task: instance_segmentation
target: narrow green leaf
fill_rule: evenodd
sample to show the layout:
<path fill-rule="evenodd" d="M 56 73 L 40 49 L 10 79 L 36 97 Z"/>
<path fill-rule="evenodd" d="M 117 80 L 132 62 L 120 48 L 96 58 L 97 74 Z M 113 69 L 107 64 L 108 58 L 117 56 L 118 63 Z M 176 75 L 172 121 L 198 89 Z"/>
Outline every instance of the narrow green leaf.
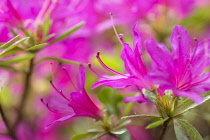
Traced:
<path fill-rule="evenodd" d="M 50 34 L 43 38 L 42 42 L 45 42 L 54 37 L 56 34 L 52 33 L 53 34 Z"/>
<path fill-rule="evenodd" d="M 103 132 L 105 133 L 101 133 L 96 135 L 92 137 L 93 140 L 97 140 L 101 137 L 107 134 L 107 132 Z"/>
<path fill-rule="evenodd" d="M 18 46 L 16 45 L 18 45 L 29 39 L 29 37 L 25 37 L 27 38 L 23 38 L 19 40 L 10 46 L 8 47 L 0 53 L 0 56 L 6 53 L 7 52 L 12 50 Z"/>
<path fill-rule="evenodd" d="M 113 134 L 119 135 L 124 133 L 127 132 L 127 129 L 124 128 L 119 130 L 115 130 L 109 131 Z"/>
<path fill-rule="evenodd" d="M 5 57 L 6 56 L 13 55 L 18 52 L 23 51 L 25 50 L 22 49 L 17 47 L 13 49 L 4 53 L 5 54 L 0 55 L 0 57 Z"/>
<path fill-rule="evenodd" d="M 124 116 L 128 116 L 134 104 L 133 102 L 131 103 L 127 103 L 127 104 L 124 110 Z"/>
<path fill-rule="evenodd" d="M 108 110 L 109 113 L 112 114 L 116 115 L 116 116 L 120 117 L 120 110 L 118 105 L 123 102 L 123 96 L 120 94 L 115 93 L 113 89 L 109 88 L 105 88 L 107 89 L 104 89 L 97 94 L 97 96 L 100 101 L 101 102 L 105 105 Z"/>
<path fill-rule="evenodd" d="M 0 49 L 4 49 L 8 47 L 15 41 L 19 38 L 19 35 L 16 36 L 9 41 L 5 43 L 0 46 Z"/>
<path fill-rule="evenodd" d="M 120 122 L 119 120 L 115 126 L 117 126 L 114 128 L 118 129 L 122 128 L 131 123 L 131 120 L 125 120 L 127 121 L 123 120 L 123 122 L 121 118 Z"/>
<path fill-rule="evenodd" d="M 174 127 L 176 136 L 178 140 L 203 140 L 203 139 L 196 129 L 190 124 L 187 122 L 183 120 L 179 119 L 174 119 Z"/>
<path fill-rule="evenodd" d="M 38 60 L 40 61 L 36 63 L 39 63 L 46 60 L 53 60 L 58 62 L 63 63 L 74 65 L 80 65 L 81 63 L 73 61 L 67 60 L 68 59 L 63 59 L 55 57 L 46 57 L 48 58 L 44 58 L 40 60 Z"/>
<path fill-rule="evenodd" d="M 182 103 L 178 105 L 178 109 L 179 108 L 193 101 L 191 100 L 187 98 L 188 99 L 185 99 Z"/>
<path fill-rule="evenodd" d="M 169 119 L 168 117 L 164 119 L 163 119 L 153 122 L 148 125 L 147 125 L 146 129 L 149 129 L 154 128 L 162 124 Z"/>
<path fill-rule="evenodd" d="M 150 115 L 131 115 L 129 116 L 125 116 L 120 119 L 124 119 L 134 118 L 138 118 L 141 117 L 139 118 L 146 117 L 151 117 L 160 118 L 160 116 Z"/>
<path fill-rule="evenodd" d="M 85 22 L 81 22 L 77 24 L 68 30 L 68 31 L 61 35 L 57 38 L 50 42 L 50 44 L 60 41 L 66 38 L 73 33 L 79 29 L 84 26 Z"/>
<path fill-rule="evenodd" d="M 50 44 L 46 43 L 42 43 L 44 44 L 39 44 L 34 46 L 27 49 L 25 50 L 30 51 L 36 51 L 42 48 L 43 47 L 47 46 L 48 45 Z"/>
<path fill-rule="evenodd" d="M 69 140 L 81 140 L 85 138 L 94 134 L 95 133 L 91 133 L 87 132 L 88 133 L 79 134 L 72 136 L 73 137 Z"/>
<path fill-rule="evenodd" d="M 32 59 L 34 56 L 33 54 L 24 54 L 26 55 L 17 56 L 12 59 L 1 61 L 0 60 L 0 65 L 5 65 L 17 63 L 23 61 Z"/>
<path fill-rule="evenodd" d="M 1 65 L 0 63 L 0 68 L 7 69 L 8 70 L 12 70 L 13 72 L 17 72 L 24 73 L 24 71 L 19 70 L 12 66 L 8 65 Z"/>
<path fill-rule="evenodd" d="M 129 133 L 127 132 L 124 133 L 120 135 L 118 135 L 118 140 L 131 140 L 131 137 Z"/>
<path fill-rule="evenodd" d="M 195 103 L 191 104 L 188 108 L 181 112 L 175 115 L 174 117 L 176 117 L 185 113 L 191 110 L 192 109 L 193 109 L 199 105 L 205 102 L 210 99 L 210 95 L 207 96 L 203 98 L 205 99 L 199 104 Z"/>

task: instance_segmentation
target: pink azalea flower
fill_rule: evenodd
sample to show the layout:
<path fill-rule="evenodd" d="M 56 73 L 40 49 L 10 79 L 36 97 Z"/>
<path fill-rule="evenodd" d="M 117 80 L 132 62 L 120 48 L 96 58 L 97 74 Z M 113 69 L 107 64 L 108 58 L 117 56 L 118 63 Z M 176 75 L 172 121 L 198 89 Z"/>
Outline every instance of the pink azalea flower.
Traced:
<path fill-rule="evenodd" d="M 57 120 L 46 126 L 46 129 L 54 124 L 68 120 L 74 117 L 78 117 L 80 116 L 85 117 L 89 117 L 98 120 L 102 117 L 102 112 L 92 101 L 89 97 L 84 88 L 86 78 L 85 77 L 85 67 L 81 65 L 80 66 L 79 70 L 80 72 L 77 87 L 72 83 L 71 79 L 70 79 L 69 79 L 73 85 L 76 91 L 77 92 L 74 92 L 70 93 L 70 98 L 66 97 L 63 93 L 62 90 L 58 90 L 52 82 L 51 83 L 54 88 L 59 94 L 63 98 L 55 97 L 51 98 L 48 103 L 46 103 L 42 100 L 43 104 L 44 102 L 45 104 L 49 110 L 55 113 L 64 115 L 65 116 Z M 65 68 L 63 70 L 67 72 Z M 68 72 L 67 75 L 70 78 Z"/>
<path fill-rule="evenodd" d="M 169 51 L 165 45 L 161 44 L 157 44 L 154 39 L 150 39 L 146 40 L 146 44 L 147 50 L 151 57 L 154 64 L 153 70 L 151 73 L 151 80 L 157 84 L 164 89 L 168 89 L 172 90 L 175 96 L 181 96 L 189 98 L 194 101 L 198 103 L 203 99 L 200 94 L 204 93 L 210 89 L 210 73 L 203 73 L 204 69 L 206 68 L 209 63 L 208 49 L 210 41 L 206 42 L 205 41 L 198 43 L 196 39 L 196 45 L 191 51 L 190 44 L 190 39 L 187 31 L 181 26 L 176 25 L 171 36 L 171 47 L 172 51 Z"/>
<path fill-rule="evenodd" d="M 117 75 L 113 76 L 103 76 L 99 82 L 96 83 L 91 87 L 94 88 L 98 86 L 103 85 L 109 86 L 115 88 L 124 88 L 133 85 L 149 90 L 153 89 L 153 83 L 149 82 L 151 81 L 146 80 L 145 76 L 146 76 L 148 72 L 147 68 L 144 63 L 141 56 L 142 54 L 142 43 L 141 36 L 137 28 L 137 24 L 135 24 L 133 28 L 134 37 L 133 41 L 134 49 L 133 51 L 129 45 L 130 44 L 124 43 L 122 40 L 123 49 L 121 53 L 121 57 L 124 62 L 125 67 L 127 72 L 127 74 L 122 74 L 113 70 L 104 64 L 99 55 L 99 53 L 97 54 L 97 58 L 103 67 L 109 71 Z"/>
<path fill-rule="evenodd" d="M 142 59 L 142 39 L 139 31 L 137 28 L 137 24 L 135 24 L 133 28 L 133 32 L 134 36 L 133 43 L 134 49 L 133 51 L 129 45 L 129 44 L 123 42 L 123 40 L 121 37 L 121 44 L 123 45 L 123 49 L 121 53 L 121 57 L 124 62 L 125 68 L 127 72 L 126 74 L 123 74 L 115 71 L 104 64 L 99 55 L 99 53 L 98 52 L 97 57 L 102 66 L 109 71 L 117 75 L 113 76 L 100 76 L 101 78 L 99 82 L 95 83 L 91 88 L 95 88 L 101 85 L 104 85 L 109 86 L 113 88 L 124 88 L 130 86 L 136 86 L 139 91 L 141 92 L 143 87 L 144 88 L 150 91 L 154 88 L 154 84 L 152 82 L 148 81 L 146 77 L 148 72 L 148 70 L 144 63 Z M 137 102 L 141 103 L 144 102 L 148 102 L 148 101 L 142 94 L 132 97 L 125 97 L 124 100 L 126 103 L 131 102 Z M 89 65 L 93 72 L 99 75 L 95 72 L 94 72 L 90 65 Z"/>

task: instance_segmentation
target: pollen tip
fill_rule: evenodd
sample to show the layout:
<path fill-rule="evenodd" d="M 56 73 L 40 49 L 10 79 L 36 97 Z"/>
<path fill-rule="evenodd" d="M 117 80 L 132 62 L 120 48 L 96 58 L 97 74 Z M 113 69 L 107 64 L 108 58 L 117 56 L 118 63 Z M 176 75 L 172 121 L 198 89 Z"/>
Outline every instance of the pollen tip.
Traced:
<path fill-rule="evenodd" d="M 64 67 L 61 68 L 64 70 L 66 70 L 66 68 Z"/>
<path fill-rule="evenodd" d="M 49 63 L 52 65 L 52 62 Z"/>
<path fill-rule="evenodd" d="M 111 13 L 109 13 L 111 17 L 112 15 L 114 14 L 110 12 Z"/>
<path fill-rule="evenodd" d="M 62 92 L 61 88 L 59 91 L 60 92 Z"/>
<path fill-rule="evenodd" d="M 181 36 L 178 36 L 178 39 L 181 39 Z"/>
<path fill-rule="evenodd" d="M 48 106 L 48 103 L 46 103 L 46 106 Z"/>
<path fill-rule="evenodd" d="M 52 80 L 50 80 L 50 83 L 52 83 Z"/>
<path fill-rule="evenodd" d="M 42 101 L 40 102 L 43 102 L 43 98 L 39 99 Z"/>
<path fill-rule="evenodd" d="M 196 41 L 197 43 L 198 40 L 195 36 L 194 41 Z"/>

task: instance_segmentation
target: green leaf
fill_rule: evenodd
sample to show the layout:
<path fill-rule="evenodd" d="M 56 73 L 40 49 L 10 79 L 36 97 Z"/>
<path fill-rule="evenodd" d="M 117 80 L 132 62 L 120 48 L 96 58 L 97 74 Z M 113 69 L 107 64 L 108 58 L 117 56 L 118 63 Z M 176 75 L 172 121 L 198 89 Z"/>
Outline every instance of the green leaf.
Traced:
<path fill-rule="evenodd" d="M 114 90 L 110 88 L 105 88 L 107 89 L 104 89 L 97 94 L 97 96 L 101 103 L 102 102 L 107 108 L 109 113 L 112 114 L 113 114 L 119 117 L 120 113 L 120 110 L 118 106 L 119 103 L 123 102 L 123 96 L 120 94 L 114 93 Z"/>
<path fill-rule="evenodd" d="M 80 65 L 81 63 L 73 61 L 67 60 L 68 59 L 63 59 L 55 57 L 46 57 L 48 58 L 44 58 L 40 60 L 38 60 L 40 61 L 36 63 L 39 63 L 46 60 L 53 60 L 58 62 L 63 63 L 74 65 Z"/>
<path fill-rule="evenodd" d="M 133 102 L 131 103 L 127 103 L 127 104 L 124 110 L 124 116 L 130 115 L 129 114 L 134 104 Z"/>
<path fill-rule="evenodd" d="M 120 135 L 118 135 L 118 140 L 131 140 L 131 138 L 128 132 L 126 132 Z"/>
<path fill-rule="evenodd" d="M 179 113 L 174 116 L 175 117 L 179 116 L 191 110 L 192 109 L 193 109 L 199 105 L 205 102 L 210 99 L 210 95 L 207 96 L 203 98 L 205 99 L 199 104 L 195 103 L 194 103 L 187 107 L 188 108 L 183 111 Z"/>
<path fill-rule="evenodd" d="M 27 38 L 23 38 L 19 40 L 10 46 L 8 47 L 0 53 L 0 57 L 1 56 L 6 53 L 14 49 L 20 44 L 29 39 L 29 37 L 25 37 Z"/>
<path fill-rule="evenodd" d="M 72 136 L 73 137 L 69 140 L 80 140 L 92 135 L 94 134 L 92 133 L 86 132 L 88 133 L 79 134 Z"/>
<path fill-rule="evenodd" d="M 131 123 L 131 120 L 125 120 L 127 121 L 123 120 L 124 121 L 121 120 L 119 121 L 118 121 L 116 125 L 114 126 L 116 126 L 115 129 L 119 129 L 122 128 Z"/>
<path fill-rule="evenodd" d="M 105 133 L 101 133 L 96 135 L 92 137 L 93 140 L 97 140 L 101 137 L 107 134 L 107 132 L 103 132 Z"/>
<path fill-rule="evenodd" d="M 168 117 L 164 119 L 163 119 L 153 122 L 148 125 L 147 125 L 146 129 L 149 129 L 154 128 L 162 124 L 169 119 Z"/>
<path fill-rule="evenodd" d="M 23 51 L 25 50 L 22 49 L 17 47 L 11 50 L 6 52 L 0 56 L 1 57 L 10 56 L 8 55 L 13 55 L 18 52 Z"/>
<path fill-rule="evenodd" d="M 14 72 L 19 72 L 24 73 L 24 71 L 19 70 L 12 66 L 8 65 L 1 65 L 0 63 L 0 68 L 1 68 L 13 71 Z"/>
<path fill-rule="evenodd" d="M 34 46 L 27 49 L 25 50 L 30 51 L 36 51 L 42 48 L 43 47 L 47 46 L 48 45 L 50 44 L 46 43 L 42 43 L 44 44 L 39 44 Z"/>
<path fill-rule="evenodd" d="M 33 54 L 24 54 L 26 55 L 17 56 L 12 59 L 4 60 L 5 61 L 0 61 L 0 65 L 5 65 L 17 63 L 23 61 L 32 59 L 34 56 Z"/>
<path fill-rule="evenodd" d="M 61 35 L 57 38 L 51 41 L 50 44 L 60 41 L 66 38 L 73 33 L 79 29 L 84 26 L 85 22 L 81 22 L 77 24 L 68 30 L 68 31 Z"/>
<path fill-rule="evenodd" d="M 0 46 L 0 49 L 4 49 L 8 47 L 15 41 L 19 38 L 19 35 L 16 36 L 9 41 L 5 43 Z"/>
<path fill-rule="evenodd" d="M 174 119 L 174 127 L 176 136 L 178 140 L 203 140 L 203 139 L 196 129 L 190 124 L 187 122 L 183 120 L 179 119 Z"/>
<path fill-rule="evenodd" d="M 154 93 L 149 91 L 145 89 L 142 90 L 143 95 L 153 103 L 156 103 L 156 97 Z"/>
<path fill-rule="evenodd" d="M 120 119 L 123 119 L 136 118 L 149 117 L 161 118 L 159 117 L 161 116 L 149 115 L 132 115 L 128 116 L 125 116 Z"/>
<path fill-rule="evenodd" d="M 113 134 L 119 135 L 124 133 L 128 131 L 126 130 L 128 129 L 124 128 L 119 130 L 115 130 L 109 131 Z"/>

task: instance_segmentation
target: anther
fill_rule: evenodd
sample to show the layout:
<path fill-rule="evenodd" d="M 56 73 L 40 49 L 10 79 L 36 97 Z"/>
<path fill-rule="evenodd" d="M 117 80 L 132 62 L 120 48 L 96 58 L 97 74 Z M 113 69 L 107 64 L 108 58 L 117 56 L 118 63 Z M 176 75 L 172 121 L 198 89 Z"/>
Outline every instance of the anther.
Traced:
<path fill-rule="evenodd" d="M 64 70 L 66 70 L 66 68 L 64 67 L 61 68 Z"/>
<path fill-rule="evenodd" d="M 100 56 L 100 52 L 98 50 L 96 57 L 99 57 Z"/>
<path fill-rule="evenodd" d="M 91 63 L 88 63 L 88 67 L 91 68 Z"/>
<path fill-rule="evenodd" d="M 39 99 L 42 101 L 40 102 L 43 102 L 43 98 Z"/>
<path fill-rule="evenodd" d="M 193 38 L 195 39 L 193 40 L 197 42 L 199 40 L 197 38 Z"/>
<path fill-rule="evenodd" d="M 122 42 L 124 42 L 123 35 L 124 34 L 119 34 L 119 37 Z"/>
<path fill-rule="evenodd" d="M 178 39 L 181 39 L 181 36 L 178 36 Z"/>

